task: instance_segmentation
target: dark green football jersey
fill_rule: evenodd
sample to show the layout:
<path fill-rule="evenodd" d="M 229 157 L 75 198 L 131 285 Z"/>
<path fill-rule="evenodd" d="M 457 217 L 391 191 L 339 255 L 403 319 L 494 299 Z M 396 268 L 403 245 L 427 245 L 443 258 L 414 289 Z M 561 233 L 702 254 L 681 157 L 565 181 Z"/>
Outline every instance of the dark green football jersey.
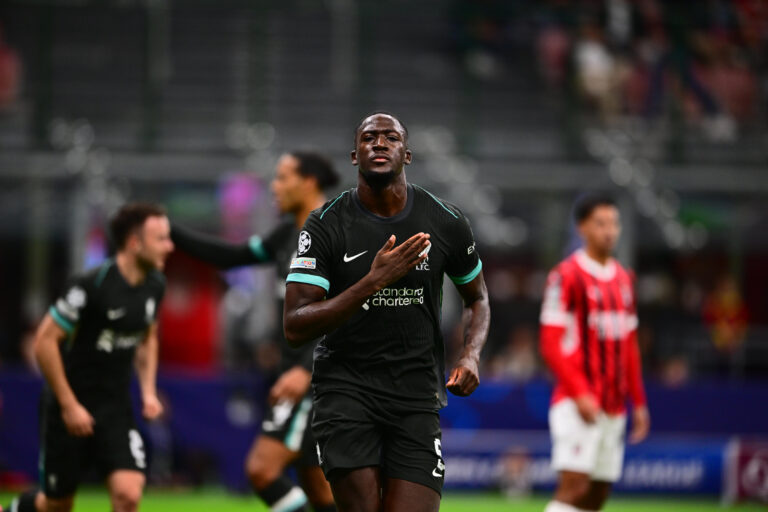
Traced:
<path fill-rule="evenodd" d="M 165 286 L 165 277 L 158 271 L 151 271 L 142 283 L 132 286 L 125 281 L 114 260 L 110 259 L 98 267 L 71 279 L 66 292 L 51 307 L 49 312 L 57 324 L 69 335 L 61 350 L 66 376 L 78 400 L 91 411 L 112 405 L 121 405 L 129 403 L 129 389 L 136 346 L 145 339 L 149 328 L 155 321 Z"/>
<path fill-rule="evenodd" d="M 311 214 L 299 235 L 297 257 L 293 260 L 287 281 L 320 286 L 332 298 L 363 278 L 369 271 L 374 257 L 392 234 L 396 235 L 398 245 L 420 231 L 431 235 L 428 259 L 413 268 L 406 276 L 371 296 L 352 318 L 320 341 L 315 351 L 313 383 L 316 395 L 328 391 L 363 392 L 416 409 L 436 409 L 446 405 L 444 346 L 440 328 L 443 276 L 447 274 L 456 284 L 465 284 L 476 278 L 482 267 L 468 221 L 457 207 L 414 185 L 408 185 L 406 207 L 394 217 L 380 217 L 367 210 L 358 198 L 356 189 L 348 190 Z"/>

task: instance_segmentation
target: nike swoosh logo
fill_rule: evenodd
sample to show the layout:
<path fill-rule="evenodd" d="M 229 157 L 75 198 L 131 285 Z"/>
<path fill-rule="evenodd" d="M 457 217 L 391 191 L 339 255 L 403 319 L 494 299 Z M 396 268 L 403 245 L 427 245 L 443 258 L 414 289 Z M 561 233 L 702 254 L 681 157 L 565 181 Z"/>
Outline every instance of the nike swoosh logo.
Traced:
<path fill-rule="evenodd" d="M 108 319 L 113 320 L 119 319 L 120 318 L 124 316 L 126 312 L 124 308 L 119 308 L 121 309 L 109 310 L 107 311 L 107 315 Z"/>
<path fill-rule="evenodd" d="M 352 261 L 357 258 L 368 252 L 367 250 L 350 257 L 349 258 L 345 252 L 343 259 L 345 263 L 348 262 Z"/>
<path fill-rule="evenodd" d="M 443 476 L 443 475 L 439 473 L 435 468 L 432 473 L 433 476 L 438 478 L 442 478 Z"/>

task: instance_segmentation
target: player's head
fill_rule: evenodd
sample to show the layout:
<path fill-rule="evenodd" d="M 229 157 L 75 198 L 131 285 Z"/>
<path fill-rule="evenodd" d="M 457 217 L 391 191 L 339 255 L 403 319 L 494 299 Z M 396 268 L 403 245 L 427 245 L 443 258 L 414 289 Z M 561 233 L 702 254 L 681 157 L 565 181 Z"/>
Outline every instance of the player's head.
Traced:
<path fill-rule="evenodd" d="M 387 112 L 378 111 L 362 119 L 355 130 L 355 140 L 354 149 L 351 153 L 352 163 L 358 167 L 360 175 L 370 187 L 383 188 L 395 180 L 403 171 L 404 166 L 411 163 L 412 156 L 408 146 L 408 131 L 404 124 L 395 116 Z"/>
<path fill-rule="evenodd" d="M 614 199 L 606 195 L 591 194 L 579 198 L 574 207 L 574 218 L 581 237 L 588 248 L 599 254 L 607 256 L 613 252 L 619 237 L 621 229 L 619 211 Z"/>
<path fill-rule="evenodd" d="M 295 151 L 286 153 L 279 158 L 276 168 L 275 176 L 272 181 L 271 187 L 280 211 L 284 213 L 296 213 L 304 209 L 307 202 L 315 203 L 315 198 L 329 188 L 336 186 L 339 181 L 339 177 L 329 160 L 318 153 Z"/>
<path fill-rule="evenodd" d="M 170 224 L 165 211 L 161 206 L 155 204 L 134 202 L 125 204 L 112 218 L 110 222 L 110 235 L 118 253 L 125 253 L 135 258 L 138 264 L 146 269 L 155 268 L 160 270 L 164 268 L 166 258 L 172 252 L 174 247 L 170 237 Z"/>

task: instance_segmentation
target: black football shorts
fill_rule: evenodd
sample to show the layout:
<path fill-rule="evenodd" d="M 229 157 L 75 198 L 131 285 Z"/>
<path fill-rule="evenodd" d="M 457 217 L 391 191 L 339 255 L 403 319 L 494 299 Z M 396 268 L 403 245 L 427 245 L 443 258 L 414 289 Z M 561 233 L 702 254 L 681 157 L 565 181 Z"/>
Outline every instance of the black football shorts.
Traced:
<path fill-rule="evenodd" d="M 63 498 L 74 494 L 81 479 L 94 464 L 105 477 L 116 470 L 132 470 L 144 472 L 148 464 L 142 438 L 137 429 L 129 409 L 111 414 L 100 415 L 95 418 L 94 433 L 86 437 L 77 437 L 69 434 L 62 419 L 59 407 L 55 405 L 42 405 L 41 410 L 41 442 L 39 459 L 40 483 L 46 496 L 52 498 Z"/>
<path fill-rule="evenodd" d="M 310 424 L 313 412 L 313 406 L 311 397 L 309 393 L 297 403 L 286 401 L 279 402 L 269 409 L 262 423 L 262 434 L 277 440 L 284 444 L 289 450 L 300 453 L 299 464 L 306 466 L 317 466 L 318 462 L 315 445 L 315 441 L 311 431 Z"/>
<path fill-rule="evenodd" d="M 326 478 L 331 482 L 345 470 L 375 466 L 379 467 L 384 478 L 400 479 L 427 486 L 441 495 L 445 468 L 442 453 L 439 414 L 437 410 L 413 410 L 390 401 L 386 401 L 360 393 L 348 393 L 329 391 L 321 394 L 315 399 L 315 411 L 312 427 L 317 443 L 316 449 Z"/>

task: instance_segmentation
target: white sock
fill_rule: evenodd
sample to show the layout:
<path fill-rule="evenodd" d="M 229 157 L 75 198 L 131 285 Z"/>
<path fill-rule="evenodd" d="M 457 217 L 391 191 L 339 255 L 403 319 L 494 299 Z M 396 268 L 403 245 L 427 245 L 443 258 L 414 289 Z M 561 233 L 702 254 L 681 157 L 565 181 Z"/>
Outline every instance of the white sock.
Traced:
<path fill-rule="evenodd" d="M 543 512 L 590 512 L 559 501 L 553 500 L 549 502 Z"/>

